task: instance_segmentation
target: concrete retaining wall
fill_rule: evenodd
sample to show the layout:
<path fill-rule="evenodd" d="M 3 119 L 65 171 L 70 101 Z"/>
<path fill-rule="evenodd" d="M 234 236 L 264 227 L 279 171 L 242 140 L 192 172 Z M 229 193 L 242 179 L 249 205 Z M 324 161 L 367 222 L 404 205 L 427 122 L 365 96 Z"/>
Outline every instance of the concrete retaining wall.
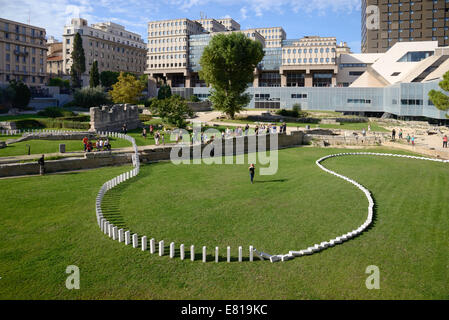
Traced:
<path fill-rule="evenodd" d="M 72 159 L 51 160 L 45 162 L 45 172 L 50 173 L 75 170 L 90 169 L 108 166 L 122 165 L 131 163 L 131 154 L 111 155 L 100 157 L 91 157 L 86 155 L 84 158 Z M 0 177 L 30 175 L 39 174 L 39 166 L 37 162 L 32 162 L 30 163 L 22 163 L 6 164 L 0 165 Z"/>

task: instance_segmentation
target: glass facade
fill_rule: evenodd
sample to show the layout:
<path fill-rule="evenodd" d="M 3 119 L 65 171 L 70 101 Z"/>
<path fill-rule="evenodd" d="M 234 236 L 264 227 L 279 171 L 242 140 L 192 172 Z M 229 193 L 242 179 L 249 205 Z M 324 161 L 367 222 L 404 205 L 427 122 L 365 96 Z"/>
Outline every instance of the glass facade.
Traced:
<path fill-rule="evenodd" d="M 279 46 L 279 48 L 264 48 L 264 53 L 265 53 L 264 57 L 260 63 L 259 65 L 260 69 L 265 70 L 279 70 L 281 66 L 282 62 L 282 50 Z"/>
<path fill-rule="evenodd" d="M 444 111 L 439 110 L 429 102 L 428 93 L 431 89 L 440 90 L 438 84 L 439 80 L 422 83 L 403 83 L 381 88 L 332 87 L 270 87 L 248 88 L 247 91 L 252 98 L 248 106 L 250 108 L 263 108 L 267 106 L 271 108 L 278 108 L 291 109 L 295 103 L 300 103 L 303 110 L 321 110 L 355 112 L 387 112 L 400 116 L 423 117 L 438 119 L 446 119 Z M 204 96 L 209 94 L 209 88 L 194 88 L 194 94 Z"/>
<path fill-rule="evenodd" d="M 211 37 L 209 34 L 201 34 L 199 35 L 191 35 L 190 37 L 189 44 L 190 42 L 189 49 L 189 67 L 191 71 L 196 72 L 200 71 L 201 69 L 200 63 L 199 63 L 205 47 L 209 44 Z"/>

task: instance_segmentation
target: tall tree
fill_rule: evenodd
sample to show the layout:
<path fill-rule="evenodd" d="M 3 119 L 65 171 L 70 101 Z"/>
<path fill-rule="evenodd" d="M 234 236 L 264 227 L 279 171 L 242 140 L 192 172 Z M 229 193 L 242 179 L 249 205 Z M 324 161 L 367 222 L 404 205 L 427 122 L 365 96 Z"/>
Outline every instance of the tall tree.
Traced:
<path fill-rule="evenodd" d="M 100 75 L 100 78 L 102 86 L 107 88 L 111 88 L 113 84 L 115 84 L 118 80 L 118 78 L 120 74 L 119 72 L 111 71 L 102 71 Z"/>
<path fill-rule="evenodd" d="M 449 110 L 449 98 L 447 95 L 440 91 L 434 90 L 430 90 L 428 94 L 429 98 L 436 107 L 440 110 L 446 111 Z M 443 76 L 443 80 L 439 82 L 439 87 L 445 91 L 449 91 L 449 71 L 447 71 Z M 445 117 L 449 117 L 447 113 Z"/>
<path fill-rule="evenodd" d="M 164 84 L 159 88 L 158 95 L 158 99 L 160 100 L 164 99 L 169 98 L 172 96 L 171 87 L 168 85 Z"/>
<path fill-rule="evenodd" d="M 118 82 L 112 85 L 112 89 L 109 93 L 114 103 L 130 103 L 134 104 L 137 103 L 142 94 L 144 87 L 143 82 L 137 79 L 132 75 L 121 72 L 118 78 Z"/>
<path fill-rule="evenodd" d="M 92 65 L 90 72 L 90 81 L 89 83 L 91 88 L 96 87 L 100 85 L 100 77 L 98 69 L 98 62 L 95 60 Z"/>
<path fill-rule="evenodd" d="M 79 33 L 77 33 L 74 38 L 73 49 L 71 54 L 72 58 L 71 76 L 72 82 L 72 87 L 76 88 L 80 88 L 82 85 L 82 75 L 86 70 L 85 59 L 85 55 L 82 43 L 82 39 Z"/>
<path fill-rule="evenodd" d="M 21 81 L 11 80 L 9 84 L 9 88 L 13 89 L 14 95 L 12 101 L 12 107 L 15 108 L 20 108 L 22 109 L 27 107 L 31 98 L 31 92 L 29 88 L 26 84 Z"/>
<path fill-rule="evenodd" d="M 214 36 L 204 51 L 200 61 L 201 68 L 200 76 L 207 84 L 212 86 L 210 99 L 213 103 L 214 108 L 221 110 L 232 118 L 250 101 L 249 95 L 244 93 L 247 88 L 248 84 L 254 80 L 254 70 L 265 55 L 261 44 L 248 38 L 242 33 L 238 32 L 227 35 L 221 34 Z"/>

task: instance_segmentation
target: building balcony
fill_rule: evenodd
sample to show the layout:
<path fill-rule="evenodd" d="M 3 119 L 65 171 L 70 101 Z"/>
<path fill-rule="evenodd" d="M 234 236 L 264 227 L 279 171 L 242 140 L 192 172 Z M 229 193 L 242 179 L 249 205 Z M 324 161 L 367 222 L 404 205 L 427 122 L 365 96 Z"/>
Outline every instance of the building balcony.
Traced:
<path fill-rule="evenodd" d="M 28 56 L 29 52 L 27 51 L 26 51 L 15 50 L 13 51 L 15 55 L 23 56 L 27 57 L 25 56 Z"/>

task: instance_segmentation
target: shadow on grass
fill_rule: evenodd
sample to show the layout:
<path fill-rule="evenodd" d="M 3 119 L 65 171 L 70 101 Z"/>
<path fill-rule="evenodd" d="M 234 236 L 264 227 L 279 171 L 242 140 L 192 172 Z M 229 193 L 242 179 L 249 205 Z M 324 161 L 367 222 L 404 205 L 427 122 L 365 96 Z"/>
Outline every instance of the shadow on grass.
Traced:
<path fill-rule="evenodd" d="M 260 181 L 258 180 L 254 180 L 254 183 L 258 184 L 261 183 L 279 183 L 288 181 L 288 179 L 276 179 L 274 180 L 264 180 Z"/>

